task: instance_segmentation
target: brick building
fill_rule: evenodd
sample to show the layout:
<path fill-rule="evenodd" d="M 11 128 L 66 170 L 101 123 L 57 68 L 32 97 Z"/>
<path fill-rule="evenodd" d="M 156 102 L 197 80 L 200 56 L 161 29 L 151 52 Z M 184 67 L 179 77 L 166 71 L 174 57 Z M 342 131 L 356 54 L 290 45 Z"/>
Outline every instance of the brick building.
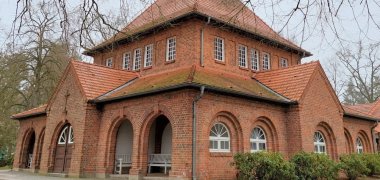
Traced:
<path fill-rule="evenodd" d="M 378 119 L 370 113 L 364 113 L 353 107 L 342 106 L 334 92 L 319 62 L 300 64 L 303 57 L 312 56 L 309 52 L 280 36 L 238 0 L 157 0 L 119 33 L 84 54 L 94 57 L 94 65 L 72 60 L 64 73 L 57 88 L 47 104 L 15 115 L 12 118 L 19 120 L 20 126 L 13 168 L 47 174 L 58 174 L 79 177 L 107 177 L 118 174 L 127 174 L 131 180 L 147 176 L 164 176 L 181 179 L 235 179 L 236 171 L 231 165 L 234 153 L 240 152 L 273 151 L 280 152 L 287 158 L 300 151 L 324 153 L 337 160 L 341 153 L 374 152 L 374 128 Z"/>

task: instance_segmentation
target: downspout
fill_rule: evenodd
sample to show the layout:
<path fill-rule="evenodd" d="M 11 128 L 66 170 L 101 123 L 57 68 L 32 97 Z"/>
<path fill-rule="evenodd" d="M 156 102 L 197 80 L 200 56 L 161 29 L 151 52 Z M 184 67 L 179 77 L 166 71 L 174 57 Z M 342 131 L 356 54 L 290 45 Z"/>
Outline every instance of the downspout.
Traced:
<path fill-rule="evenodd" d="M 200 56 L 201 56 L 200 59 L 200 63 L 201 67 L 204 67 L 204 30 L 205 26 L 209 24 L 211 19 L 211 18 L 209 15 L 207 22 L 202 26 L 201 31 L 201 47 L 200 51 L 201 49 Z"/>
<path fill-rule="evenodd" d="M 194 98 L 192 105 L 193 120 L 192 129 L 193 129 L 192 134 L 192 179 L 195 180 L 196 180 L 196 119 L 197 121 L 196 112 L 196 108 L 197 102 L 201 99 L 204 94 L 205 86 L 201 86 L 200 89 L 200 94 Z"/>
<path fill-rule="evenodd" d="M 371 129 L 372 138 L 373 144 L 373 152 L 376 153 L 377 149 L 377 145 L 375 135 L 374 130 L 377 126 L 379 123 L 377 120 L 376 123 Z"/>

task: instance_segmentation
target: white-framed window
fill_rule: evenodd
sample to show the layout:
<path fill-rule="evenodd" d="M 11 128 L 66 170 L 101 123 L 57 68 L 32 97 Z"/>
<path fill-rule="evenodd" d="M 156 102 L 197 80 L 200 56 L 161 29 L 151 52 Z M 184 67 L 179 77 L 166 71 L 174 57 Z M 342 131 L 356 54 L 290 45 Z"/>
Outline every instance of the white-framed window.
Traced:
<path fill-rule="evenodd" d="M 139 70 L 141 66 L 142 53 L 141 50 L 142 52 L 141 48 L 137 48 L 139 49 L 135 49 L 134 52 L 134 59 L 133 70 Z"/>
<path fill-rule="evenodd" d="M 280 58 L 280 65 L 283 69 L 284 68 L 288 67 L 288 59 L 284 58 Z"/>
<path fill-rule="evenodd" d="M 125 53 L 124 52 L 123 59 L 123 69 L 129 70 L 131 69 L 130 65 L 131 67 L 130 63 L 131 65 L 131 53 L 129 52 Z"/>
<path fill-rule="evenodd" d="M 219 37 L 215 37 L 214 42 L 214 59 L 218 61 L 224 61 L 224 39 L 223 39 Z"/>
<path fill-rule="evenodd" d="M 238 48 L 238 62 L 240 67 L 246 68 L 248 67 L 247 58 L 247 46 L 241 45 L 239 45 Z"/>
<path fill-rule="evenodd" d="M 270 57 L 269 53 L 265 53 L 264 51 L 263 56 L 263 60 L 262 67 L 263 65 L 262 69 L 265 70 L 269 70 L 270 68 Z"/>
<path fill-rule="evenodd" d="M 255 127 L 252 132 L 251 135 L 250 140 L 251 148 L 251 152 L 255 152 L 267 150 L 265 149 L 267 148 L 266 143 L 267 143 L 265 133 L 260 127 Z"/>
<path fill-rule="evenodd" d="M 210 152 L 230 152 L 230 137 L 229 132 L 227 128 L 224 124 L 220 123 L 216 123 L 211 129 L 209 137 L 210 142 L 209 147 Z"/>
<path fill-rule="evenodd" d="M 166 61 L 174 61 L 176 57 L 176 37 L 172 37 L 170 38 L 167 39 L 166 58 Z"/>
<path fill-rule="evenodd" d="M 326 144 L 325 139 L 322 133 L 318 131 L 314 133 L 314 152 L 317 153 L 326 153 Z"/>
<path fill-rule="evenodd" d="M 259 71 L 259 51 L 255 49 L 251 49 L 251 69 L 255 71 Z"/>
<path fill-rule="evenodd" d="M 106 66 L 108 67 L 112 67 L 113 65 L 113 59 L 112 58 L 108 58 L 107 60 L 106 58 Z"/>
<path fill-rule="evenodd" d="M 146 46 L 145 47 L 144 63 L 145 61 L 144 66 L 144 67 L 148 67 L 152 66 L 153 56 L 153 44 L 151 44 Z"/>
<path fill-rule="evenodd" d="M 70 144 L 74 143 L 74 135 L 72 126 L 66 126 L 61 132 L 61 133 L 58 139 L 58 144 L 66 144 L 66 141 L 69 145 Z"/>
<path fill-rule="evenodd" d="M 357 152 L 358 154 L 362 154 L 364 151 L 364 149 L 362 141 L 359 137 L 356 139 L 356 146 Z"/>

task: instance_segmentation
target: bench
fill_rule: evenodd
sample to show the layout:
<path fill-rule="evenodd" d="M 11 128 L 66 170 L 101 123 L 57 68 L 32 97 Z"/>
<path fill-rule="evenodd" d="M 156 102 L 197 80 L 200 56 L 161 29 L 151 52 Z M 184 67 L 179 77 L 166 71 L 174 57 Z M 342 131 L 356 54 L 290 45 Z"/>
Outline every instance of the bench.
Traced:
<path fill-rule="evenodd" d="M 122 174 L 122 168 L 125 167 L 131 167 L 132 163 L 131 159 L 131 155 L 127 154 L 117 154 L 115 157 L 115 174 Z"/>
<path fill-rule="evenodd" d="M 33 154 L 28 154 L 27 168 L 31 168 L 32 164 L 33 156 Z"/>
<path fill-rule="evenodd" d="M 171 167 L 171 154 L 150 154 L 149 156 L 148 169 L 148 173 L 151 173 L 151 167 L 164 167 L 164 173 L 167 174 L 167 168 L 170 167 Z"/>

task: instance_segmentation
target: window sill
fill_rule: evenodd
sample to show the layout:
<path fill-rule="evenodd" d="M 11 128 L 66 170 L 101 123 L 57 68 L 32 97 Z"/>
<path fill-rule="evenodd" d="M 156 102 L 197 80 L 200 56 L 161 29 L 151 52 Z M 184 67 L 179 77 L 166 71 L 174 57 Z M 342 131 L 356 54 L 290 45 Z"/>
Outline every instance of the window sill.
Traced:
<path fill-rule="evenodd" d="M 138 69 L 136 70 L 132 70 L 132 72 L 140 72 L 141 70 L 142 69 Z"/>
<path fill-rule="evenodd" d="M 223 65 L 227 64 L 224 62 L 226 61 L 215 60 L 215 63 Z"/>
<path fill-rule="evenodd" d="M 171 64 L 175 62 L 175 60 L 170 60 L 172 61 L 165 61 L 165 66 L 167 64 Z"/>
<path fill-rule="evenodd" d="M 246 70 L 244 71 L 249 71 L 249 69 L 248 68 L 239 66 L 239 69 Z"/>
<path fill-rule="evenodd" d="M 231 152 L 208 152 L 210 153 L 210 157 L 232 157 L 233 155 L 233 153 Z"/>
<path fill-rule="evenodd" d="M 152 66 L 147 66 L 149 67 L 144 67 L 143 70 L 153 69 L 152 68 Z"/>

